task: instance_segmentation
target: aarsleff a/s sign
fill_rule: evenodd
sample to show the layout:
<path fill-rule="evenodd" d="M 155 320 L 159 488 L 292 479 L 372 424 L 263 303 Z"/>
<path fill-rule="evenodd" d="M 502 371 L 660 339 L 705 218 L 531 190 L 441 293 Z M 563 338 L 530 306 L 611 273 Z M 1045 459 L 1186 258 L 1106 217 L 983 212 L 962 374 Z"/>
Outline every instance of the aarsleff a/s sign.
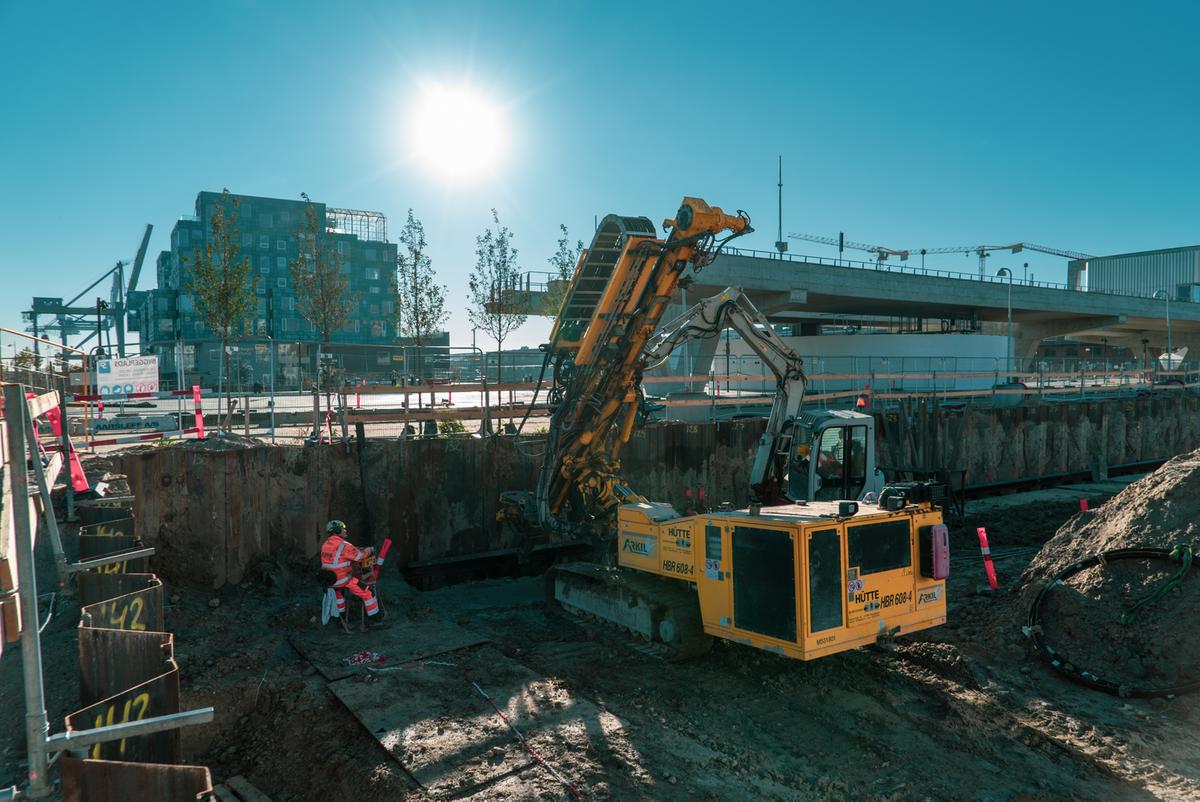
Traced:
<path fill-rule="evenodd" d="M 102 396 L 112 396 L 132 393 L 159 392 L 158 356 L 140 356 L 136 357 L 97 360 L 96 383 L 98 394 Z"/>

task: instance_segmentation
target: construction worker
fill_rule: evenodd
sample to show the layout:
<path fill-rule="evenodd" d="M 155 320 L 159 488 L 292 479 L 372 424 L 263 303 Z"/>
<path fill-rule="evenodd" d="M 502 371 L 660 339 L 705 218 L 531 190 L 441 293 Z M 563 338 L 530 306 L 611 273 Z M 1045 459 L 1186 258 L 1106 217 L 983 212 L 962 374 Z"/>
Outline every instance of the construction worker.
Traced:
<path fill-rule="evenodd" d="M 326 526 L 327 537 L 321 548 L 321 568 L 334 574 L 334 581 L 329 589 L 335 596 L 335 606 L 334 617 L 340 617 L 345 611 L 345 600 L 344 591 L 348 591 L 362 600 L 367 617 L 374 617 L 379 611 L 378 601 L 369 589 L 362 586 L 354 574 L 353 563 L 374 554 L 374 549 L 370 547 L 360 550 L 343 537 L 348 531 L 346 524 L 339 520 L 330 520 Z"/>

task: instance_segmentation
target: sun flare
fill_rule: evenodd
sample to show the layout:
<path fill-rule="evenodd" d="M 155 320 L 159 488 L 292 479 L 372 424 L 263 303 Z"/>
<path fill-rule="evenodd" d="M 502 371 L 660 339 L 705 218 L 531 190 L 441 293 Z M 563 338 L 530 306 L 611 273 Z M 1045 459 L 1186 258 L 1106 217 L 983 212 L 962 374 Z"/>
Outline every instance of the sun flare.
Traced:
<path fill-rule="evenodd" d="M 428 84 L 423 87 L 411 111 L 410 130 L 412 153 L 415 159 L 431 172 L 445 179 L 458 182 L 479 178 L 499 167 L 507 146 L 507 128 L 502 110 L 491 99 L 469 87 Z"/>

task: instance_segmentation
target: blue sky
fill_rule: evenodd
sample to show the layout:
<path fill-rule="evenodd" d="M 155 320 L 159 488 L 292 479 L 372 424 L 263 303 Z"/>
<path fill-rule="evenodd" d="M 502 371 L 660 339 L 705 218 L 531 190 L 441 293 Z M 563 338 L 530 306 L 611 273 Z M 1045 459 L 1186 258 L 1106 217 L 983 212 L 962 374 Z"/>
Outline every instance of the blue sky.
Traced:
<path fill-rule="evenodd" d="M 73 296 L 118 259 L 132 258 L 145 223 L 156 226 L 142 288 L 153 284 L 152 260 L 202 188 L 287 198 L 306 193 L 331 205 L 384 211 L 395 233 L 410 206 L 425 223 L 434 266 L 451 291 L 451 340 L 469 344 L 470 326 L 462 304 L 476 235 L 489 222 L 492 206 L 513 230 L 524 269 L 544 270 L 562 222 L 586 242 L 595 216 L 614 211 L 662 220 L 686 194 L 751 213 L 759 230 L 744 245 L 768 250 L 776 239 L 775 157 L 784 156 L 784 228 L 900 247 L 926 247 L 1022 240 L 1099 254 L 1196 244 L 1200 180 L 1200 63 L 1194 52 L 1200 12 L 1188 4 L 1018 3 L 869 3 L 838 4 L 497 2 L 377 3 L 246 2 L 21 4 L 0 0 L 0 277 L 0 325 L 17 328 L 32 295 Z M 411 105 L 421 81 L 471 85 L 503 107 L 511 128 L 508 155 L 490 177 L 449 185 L 411 161 L 407 145 Z M 1028 261 L 1038 278 L 1063 280 L 1066 261 L 1029 254 L 992 259 L 991 270 Z M 535 318 L 512 339 L 513 345 L 540 343 L 550 323 Z M 970 272 L 975 258 L 948 255 L 928 264 Z M 829 255 L 821 246 L 792 242 L 792 252 Z"/>

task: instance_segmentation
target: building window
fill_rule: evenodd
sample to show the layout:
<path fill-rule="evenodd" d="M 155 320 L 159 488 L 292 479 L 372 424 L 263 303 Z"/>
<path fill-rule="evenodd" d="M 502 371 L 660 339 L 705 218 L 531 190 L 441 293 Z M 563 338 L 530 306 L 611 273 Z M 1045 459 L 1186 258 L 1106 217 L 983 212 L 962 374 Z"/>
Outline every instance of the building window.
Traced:
<path fill-rule="evenodd" d="M 282 226 L 290 223 L 290 212 L 284 211 L 279 213 L 279 222 Z"/>
<path fill-rule="evenodd" d="M 259 248 L 263 250 L 269 250 L 270 244 L 269 237 L 265 235 L 260 235 L 259 240 Z"/>
<path fill-rule="evenodd" d="M 259 261 L 260 273 L 264 275 L 269 274 L 270 270 L 270 257 L 262 256 Z"/>
<path fill-rule="evenodd" d="M 373 268 L 368 267 L 364 271 L 365 278 L 369 280 L 378 280 L 380 276 L 380 272 L 378 268 Z"/>
<path fill-rule="evenodd" d="M 339 255 L 344 255 L 346 252 L 346 243 L 343 241 L 338 241 L 336 244 L 336 250 Z"/>
<path fill-rule="evenodd" d="M 273 224 L 272 215 L 268 214 L 261 214 L 259 217 L 259 221 L 260 227 L 265 228 L 272 228 Z"/>
<path fill-rule="evenodd" d="M 287 243 L 285 239 L 278 239 L 276 242 L 276 249 L 279 251 L 285 251 L 286 249 Z"/>
<path fill-rule="evenodd" d="M 285 269 L 287 265 L 286 257 L 282 256 L 277 256 L 275 262 L 276 260 L 276 267 L 281 270 Z"/>
<path fill-rule="evenodd" d="M 372 317 L 378 317 L 380 313 L 380 308 L 378 304 L 371 304 L 369 307 L 369 315 Z"/>
<path fill-rule="evenodd" d="M 379 294 L 382 288 L 378 285 L 371 285 L 369 288 L 369 294 Z"/>
<path fill-rule="evenodd" d="M 193 324 L 194 331 L 199 332 L 203 331 L 203 322 L 199 320 L 195 320 Z"/>
<path fill-rule="evenodd" d="M 255 292 L 260 296 L 265 296 L 266 291 L 264 287 L 260 283 L 256 287 Z"/>
<path fill-rule="evenodd" d="M 374 248 L 365 249 L 365 257 L 367 261 L 376 261 L 377 257 L 377 252 Z"/>
<path fill-rule="evenodd" d="M 277 280 L 277 287 L 282 289 L 286 289 L 287 285 L 287 281 L 286 277 L 278 277 Z"/>
<path fill-rule="evenodd" d="M 261 316 L 266 315 L 266 304 L 265 300 L 259 300 L 257 304 L 257 314 Z"/>
<path fill-rule="evenodd" d="M 294 297 L 289 296 L 284 299 L 284 309 L 289 312 L 294 311 L 295 307 L 295 301 Z"/>
<path fill-rule="evenodd" d="M 204 234 L 202 230 L 197 229 L 191 231 L 191 240 L 194 244 L 198 243 L 202 243 L 204 240 Z"/>
<path fill-rule="evenodd" d="M 252 248 L 254 244 L 254 235 L 248 233 L 242 234 L 242 246 L 246 248 Z"/>

